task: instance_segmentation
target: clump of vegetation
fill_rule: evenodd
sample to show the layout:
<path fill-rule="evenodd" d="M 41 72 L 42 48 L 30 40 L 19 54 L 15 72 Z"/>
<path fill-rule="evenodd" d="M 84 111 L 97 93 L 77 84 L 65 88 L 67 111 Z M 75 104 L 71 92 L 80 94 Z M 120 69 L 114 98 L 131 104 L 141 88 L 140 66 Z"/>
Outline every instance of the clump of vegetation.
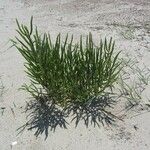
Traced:
<path fill-rule="evenodd" d="M 33 29 L 32 18 L 30 24 L 30 30 L 26 25 L 21 25 L 16 20 L 18 27 L 17 31 L 20 37 L 15 37 L 15 40 L 12 40 L 13 44 L 19 51 L 26 60 L 25 66 L 26 68 L 26 72 L 30 78 L 31 84 L 29 86 L 25 84 L 23 88 L 32 94 L 32 96 L 36 98 L 44 95 L 46 100 L 51 101 L 51 102 L 60 106 L 65 106 L 69 103 L 79 102 L 84 104 L 93 98 L 104 94 L 108 88 L 112 88 L 114 83 L 117 79 L 120 71 L 120 65 L 121 63 L 118 58 L 120 52 L 114 55 L 115 43 L 110 37 L 110 40 L 100 40 L 98 47 L 94 44 L 91 33 L 87 36 L 85 41 L 85 43 L 81 35 L 79 42 L 74 43 L 73 38 L 73 34 L 70 39 L 67 34 L 64 40 L 61 40 L 61 36 L 59 33 L 55 42 L 51 40 L 50 35 L 44 32 L 44 35 L 40 35 L 37 28 Z"/>

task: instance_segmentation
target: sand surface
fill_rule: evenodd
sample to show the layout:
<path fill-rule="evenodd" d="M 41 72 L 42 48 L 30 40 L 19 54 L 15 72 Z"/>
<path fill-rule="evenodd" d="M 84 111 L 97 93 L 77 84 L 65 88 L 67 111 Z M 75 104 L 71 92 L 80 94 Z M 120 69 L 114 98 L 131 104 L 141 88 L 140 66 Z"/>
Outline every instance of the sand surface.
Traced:
<path fill-rule="evenodd" d="M 118 122 L 116 127 L 109 128 L 105 127 L 100 128 L 91 126 L 87 129 L 82 122 L 76 129 L 73 123 L 67 126 L 67 129 L 57 128 L 55 132 L 49 131 L 47 139 L 45 141 L 45 132 L 37 137 L 34 136 L 35 130 L 31 131 L 26 130 L 21 134 L 17 135 L 17 129 L 26 122 L 26 114 L 22 113 L 28 99 L 28 95 L 22 91 L 18 91 L 18 90 L 24 82 L 28 80 L 24 71 L 24 60 L 17 50 L 14 48 L 8 48 L 12 45 L 8 41 L 16 35 L 16 28 L 15 17 L 24 24 L 28 24 L 31 16 L 34 15 L 34 24 L 36 24 L 41 32 L 49 32 L 55 37 L 60 31 L 63 35 L 67 33 L 74 34 L 75 38 L 78 38 L 81 33 L 84 36 L 91 32 L 92 32 L 95 39 L 107 37 L 113 37 L 116 41 L 116 46 L 117 50 L 121 50 L 126 56 L 138 61 L 137 66 L 148 69 L 150 68 L 150 0 L 0 0 L 0 72 L 1 80 L 4 86 L 3 92 L 0 98 L 0 119 L 0 150 L 69 150 L 150 150 L 150 113 L 147 111 L 141 111 L 141 115 L 135 116 L 129 113 L 123 122 Z M 142 94 L 142 100 L 147 104 L 150 94 L 150 86 L 146 85 Z M 18 142 L 11 146 L 11 143 L 16 141 Z"/>

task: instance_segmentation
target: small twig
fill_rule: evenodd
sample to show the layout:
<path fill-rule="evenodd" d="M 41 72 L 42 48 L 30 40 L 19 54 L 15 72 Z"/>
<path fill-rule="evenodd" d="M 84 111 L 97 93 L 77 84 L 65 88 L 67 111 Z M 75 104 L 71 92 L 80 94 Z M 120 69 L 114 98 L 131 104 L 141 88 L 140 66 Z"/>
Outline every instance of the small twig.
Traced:
<path fill-rule="evenodd" d="M 10 107 L 11 110 L 14 118 L 15 118 L 15 113 L 12 107 Z"/>

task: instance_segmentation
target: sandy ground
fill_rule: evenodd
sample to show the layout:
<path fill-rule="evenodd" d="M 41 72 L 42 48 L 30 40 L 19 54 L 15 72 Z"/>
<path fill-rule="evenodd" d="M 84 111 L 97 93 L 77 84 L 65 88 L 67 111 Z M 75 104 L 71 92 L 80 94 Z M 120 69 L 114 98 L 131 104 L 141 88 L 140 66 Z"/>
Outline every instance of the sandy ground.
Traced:
<path fill-rule="evenodd" d="M 0 0 L 0 71 L 1 79 L 5 88 L 1 97 L 0 98 L 0 110 L 2 114 L 0 117 L 0 150 L 8 150 L 12 149 L 17 150 L 146 150 L 150 149 L 150 113 L 144 113 L 135 117 L 130 115 L 124 119 L 124 122 L 119 122 L 117 127 L 109 128 L 104 128 L 92 127 L 86 128 L 82 123 L 76 128 L 74 128 L 74 124 L 69 125 L 67 129 L 57 128 L 55 132 L 49 131 L 46 141 L 44 133 L 36 138 L 34 135 L 34 131 L 29 131 L 25 130 L 22 134 L 17 135 L 17 129 L 26 122 L 26 114 L 21 112 L 24 112 L 25 101 L 29 97 L 23 92 L 18 91 L 22 84 L 27 80 L 24 71 L 23 58 L 15 48 L 8 49 L 10 46 L 9 39 L 14 37 L 16 33 L 15 31 L 16 27 L 15 18 L 26 24 L 30 22 L 29 21 L 32 14 L 34 17 L 34 24 L 36 24 L 42 32 L 46 31 L 50 32 L 52 36 L 56 36 L 60 31 L 63 35 L 66 33 L 74 34 L 77 39 L 80 34 L 87 35 L 89 31 L 92 32 L 96 41 L 100 37 L 104 38 L 105 36 L 109 37 L 113 36 L 117 44 L 117 49 L 122 51 L 133 59 L 139 60 L 138 66 L 149 68 L 150 66 L 150 0 L 66 0 L 6 0 Z M 145 88 L 142 99 L 146 101 L 150 95 L 149 91 L 150 87 L 148 84 Z M 11 143 L 17 141 L 17 145 L 11 146 Z"/>

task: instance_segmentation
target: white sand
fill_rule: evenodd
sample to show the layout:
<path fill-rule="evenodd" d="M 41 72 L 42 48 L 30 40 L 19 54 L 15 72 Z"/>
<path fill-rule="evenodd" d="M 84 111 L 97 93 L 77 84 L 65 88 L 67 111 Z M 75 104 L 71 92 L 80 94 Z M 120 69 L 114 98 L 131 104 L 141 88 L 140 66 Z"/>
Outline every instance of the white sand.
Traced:
<path fill-rule="evenodd" d="M 21 22 L 27 24 L 29 21 L 32 14 L 34 17 L 34 24 L 36 24 L 42 32 L 50 32 L 52 36 L 56 36 L 60 32 L 63 34 L 67 32 L 75 35 L 76 39 L 81 34 L 86 35 L 90 31 L 92 32 L 95 38 L 100 37 L 104 38 L 105 36 L 112 37 L 116 40 L 118 50 L 121 50 L 125 53 L 129 53 L 131 58 L 135 58 L 140 61 L 139 66 L 143 66 L 150 67 L 150 0 L 79 0 L 10 0 L 0 0 L 0 75 L 2 75 L 2 80 L 5 87 L 3 96 L 0 99 L 0 108 L 5 106 L 3 116 L 0 116 L 0 150 L 7 150 L 11 149 L 18 150 L 146 150 L 150 149 L 150 113 L 145 113 L 135 117 L 131 117 L 132 115 L 127 116 L 124 122 L 118 123 L 117 127 L 111 129 L 107 128 L 95 128 L 91 127 L 87 128 L 82 123 L 75 129 L 73 123 L 66 129 L 57 128 L 55 133 L 50 131 L 47 140 L 44 140 L 45 136 L 44 133 L 36 139 L 34 132 L 25 130 L 24 134 L 17 136 L 16 129 L 26 122 L 26 114 L 22 113 L 25 102 L 27 99 L 27 95 L 23 92 L 18 91 L 22 84 L 27 80 L 24 71 L 23 58 L 15 48 L 8 49 L 10 45 L 8 42 L 9 38 L 13 38 L 16 33 L 15 30 L 16 28 L 15 17 Z M 147 85 L 142 98 L 149 98 L 149 93 L 150 87 Z M 133 39 L 128 39 L 128 31 L 130 35 L 130 31 L 134 33 L 129 38 L 133 36 Z M 132 24 L 132 29 L 121 25 L 127 25 Z M 136 131 L 133 126 L 138 126 Z M 114 22 L 118 24 L 114 26 Z M 127 35 L 127 39 L 123 37 Z M 16 142 L 13 146 L 12 142 Z"/>

